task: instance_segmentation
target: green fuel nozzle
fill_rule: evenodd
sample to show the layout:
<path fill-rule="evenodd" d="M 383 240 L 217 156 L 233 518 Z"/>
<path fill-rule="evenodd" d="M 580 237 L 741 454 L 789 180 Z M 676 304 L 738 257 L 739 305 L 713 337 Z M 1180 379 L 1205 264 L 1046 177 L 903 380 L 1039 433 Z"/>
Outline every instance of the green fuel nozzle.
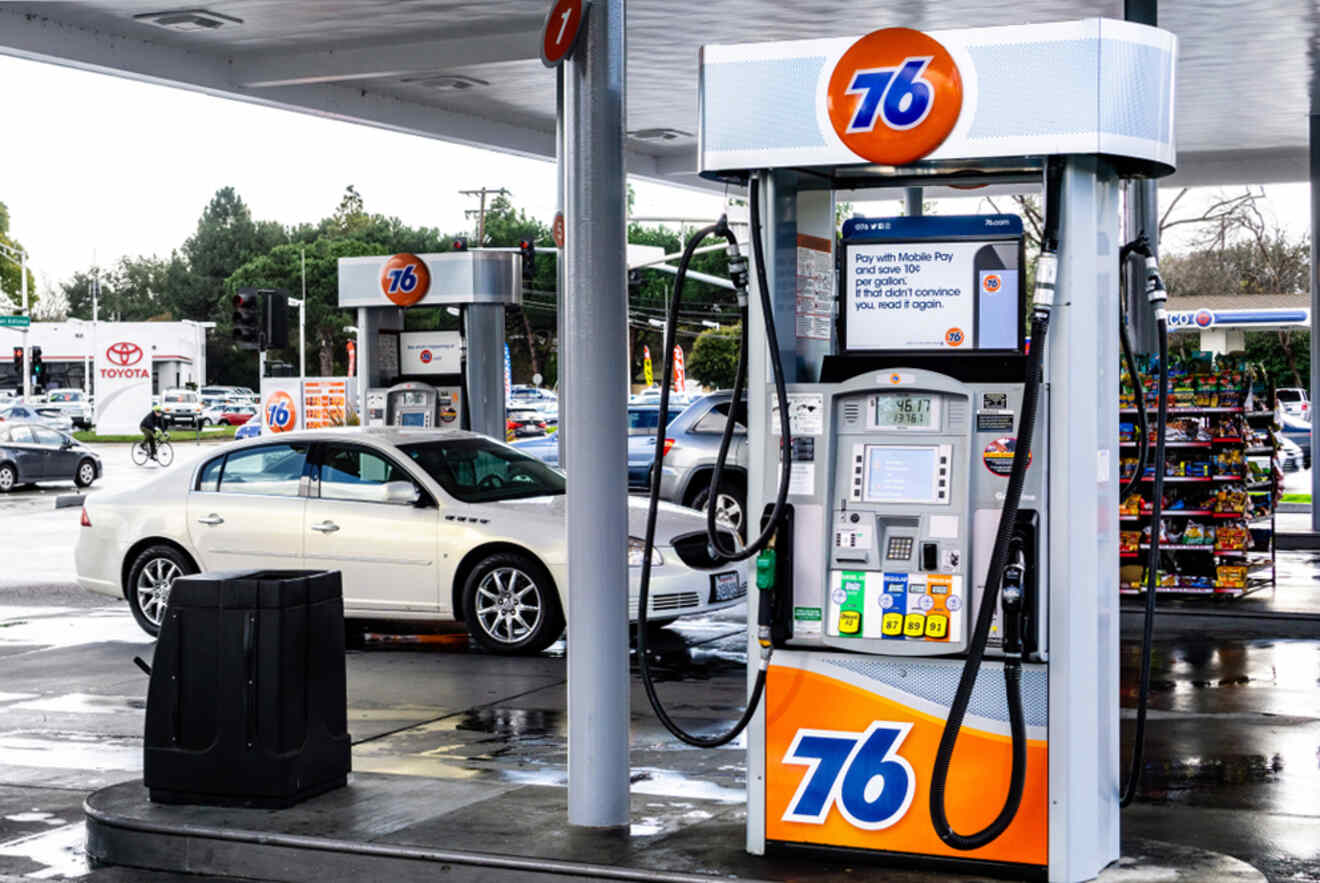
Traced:
<path fill-rule="evenodd" d="M 776 557 L 774 548 L 767 548 L 758 555 L 756 563 L 756 585 L 759 590 L 773 589 L 775 581 Z"/>

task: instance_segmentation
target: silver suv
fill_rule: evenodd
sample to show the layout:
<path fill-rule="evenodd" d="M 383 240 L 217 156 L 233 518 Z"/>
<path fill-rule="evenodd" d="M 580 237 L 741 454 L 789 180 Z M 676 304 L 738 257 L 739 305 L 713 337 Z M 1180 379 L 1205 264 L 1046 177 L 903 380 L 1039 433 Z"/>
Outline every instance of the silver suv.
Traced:
<path fill-rule="evenodd" d="M 661 499 L 700 509 L 706 509 L 713 469 L 732 399 L 732 392 L 725 389 L 698 399 L 668 425 L 666 435 L 666 452 L 661 479 Z M 716 515 L 746 534 L 745 522 L 748 454 L 746 437 L 747 407 L 745 398 L 734 407 L 735 429 L 728 456 L 716 494 Z"/>

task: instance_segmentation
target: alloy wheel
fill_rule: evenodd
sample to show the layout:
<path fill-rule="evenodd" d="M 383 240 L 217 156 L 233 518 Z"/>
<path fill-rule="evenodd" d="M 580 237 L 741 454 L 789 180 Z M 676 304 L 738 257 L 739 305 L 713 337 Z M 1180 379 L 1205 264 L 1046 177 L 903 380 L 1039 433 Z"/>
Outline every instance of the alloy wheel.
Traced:
<path fill-rule="evenodd" d="M 502 644 L 517 644 L 535 632 L 544 614 L 541 592 L 535 581 L 524 571 L 515 567 L 503 566 L 491 570 L 479 583 L 476 590 L 476 614 L 483 632 L 492 639 Z"/>
<path fill-rule="evenodd" d="M 737 529 L 742 528 L 743 514 L 742 507 L 737 498 L 732 495 L 719 492 L 716 496 L 716 520 L 724 522 Z"/>
<path fill-rule="evenodd" d="M 158 628 L 163 619 L 173 581 L 183 573 L 177 562 L 162 557 L 153 559 L 146 564 L 140 572 L 135 590 L 139 607 L 145 618 Z"/>
<path fill-rule="evenodd" d="M 13 488 L 15 481 L 15 474 L 9 467 L 0 469 L 0 492 L 8 492 Z"/>
<path fill-rule="evenodd" d="M 78 472 L 79 480 L 84 486 L 89 485 L 95 480 L 95 470 L 91 463 L 85 462 L 79 468 Z"/>

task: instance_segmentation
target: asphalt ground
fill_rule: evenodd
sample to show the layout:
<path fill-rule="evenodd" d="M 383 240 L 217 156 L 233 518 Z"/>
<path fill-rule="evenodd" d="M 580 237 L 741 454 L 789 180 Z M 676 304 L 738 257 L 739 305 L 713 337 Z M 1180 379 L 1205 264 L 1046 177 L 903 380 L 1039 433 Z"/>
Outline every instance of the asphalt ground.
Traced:
<path fill-rule="evenodd" d="M 0 503 L 0 771 L 0 875 L 103 881 L 177 879 L 175 875 L 90 866 L 83 852 L 82 800 L 91 790 L 140 777 L 146 679 L 131 661 L 135 654 L 149 658 L 153 644 L 137 627 L 123 602 L 82 592 L 73 582 L 72 545 L 77 533 L 78 508 L 55 510 L 42 502 L 70 488 L 20 491 Z M 1157 641 L 1142 798 L 1122 818 L 1143 837 L 1223 852 L 1251 863 L 1277 881 L 1320 881 L 1320 640 L 1263 638 L 1211 621 L 1201 629 L 1183 628 Z M 476 770 L 509 784 L 563 785 L 566 779 L 566 690 L 564 642 L 533 658 L 502 658 L 481 653 L 460 636 L 380 636 L 346 657 L 354 770 L 429 776 Z M 655 646 L 662 693 L 690 725 L 713 727 L 738 715 L 743 699 L 742 607 L 667 628 Z M 741 745 L 702 753 L 679 745 L 661 728 L 647 705 L 633 665 L 632 736 L 633 791 L 662 799 L 690 796 L 737 804 L 742 801 L 745 771 Z M 126 446 L 107 446 L 107 478 L 91 492 L 134 487 L 152 473 L 128 464 Z M 1124 736 L 1130 739 L 1139 659 L 1132 631 L 1122 649 Z M 1320 585 L 1320 563 L 1301 553 L 1284 561 L 1296 580 Z"/>

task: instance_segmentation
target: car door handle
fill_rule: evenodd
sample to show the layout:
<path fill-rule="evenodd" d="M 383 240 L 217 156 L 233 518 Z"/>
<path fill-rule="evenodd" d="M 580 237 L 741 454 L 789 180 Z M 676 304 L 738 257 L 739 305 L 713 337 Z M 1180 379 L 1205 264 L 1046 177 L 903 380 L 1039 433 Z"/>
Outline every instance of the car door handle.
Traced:
<path fill-rule="evenodd" d="M 323 533 L 331 533 L 339 530 L 340 529 L 338 525 L 330 521 L 323 521 L 322 523 L 311 525 L 311 529 Z"/>
<path fill-rule="evenodd" d="M 213 513 L 205 517 L 198 519 L 199 523 L 207 525 L 218 525 L 224 523 L 224 519 L 217 514 Z"/>

